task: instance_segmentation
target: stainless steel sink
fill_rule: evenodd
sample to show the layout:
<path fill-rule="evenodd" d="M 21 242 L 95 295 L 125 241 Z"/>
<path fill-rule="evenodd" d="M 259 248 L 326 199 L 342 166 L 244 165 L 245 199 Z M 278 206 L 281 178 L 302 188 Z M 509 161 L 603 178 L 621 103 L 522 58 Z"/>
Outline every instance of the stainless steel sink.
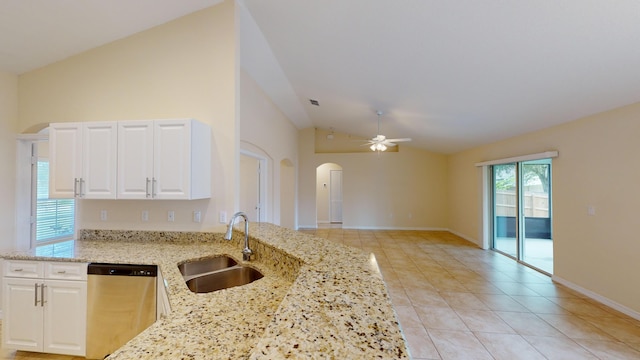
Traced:
<path fill-rule="evenodd" d="M 199 293 L 206 293 L 237 286 L 245 285 L 262 278 L 263 274 L 251 267 L 243 266 L 238 265 L 201 276 L 194 277 L 186 281 L 187 286 L 192 292 Z"/>
<path fill-rule="evenodd" d="M 190 261 L 177 265 L 183 277 L 187 280 L 192 277 L 201 275 L 235 266 L 238 263 L 233 259 L 226 256 L 219 256 L 215 257 L 209 258 L 194 261 Z"/>

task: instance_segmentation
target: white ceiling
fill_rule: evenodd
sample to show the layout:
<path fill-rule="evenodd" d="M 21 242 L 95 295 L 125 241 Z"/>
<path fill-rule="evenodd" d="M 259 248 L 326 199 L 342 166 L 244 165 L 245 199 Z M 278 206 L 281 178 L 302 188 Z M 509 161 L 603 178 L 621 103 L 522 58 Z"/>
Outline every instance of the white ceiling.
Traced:
<path fill-rule="evenodd" d="M 383 110 L 382 133 L 388 137 L 413 137 L 412 145 L 444 153 L 450 153 L 573 120 L 584 116 L 640 101 L 640 3 L 636 0 L 530 0 L 514 1 L 492 0 L 333 0 L 311 1 L 289 0 L 242 0 L 269 46 L 286 80 L 265 89 L 298 126 L 314 126 L 366 137 L 376 136 L 376 110 Z M 210 0 L 0 0 L 0 69 L 20 74 L 220 2 Z M 310 106 L 308 98 L 318 99 L 320 107 Z"/>
<path fill-rule="evenodd" d="M 314 125 L 356 135 L 374 136 L 376 132 L 376 110 L 384 110 L 381 132 L 389 137 L 413 137 L 413 145 L 441 152 L 449 153 L 576 119 L 591 114 L 640 101 L 640 0 L 532 0 L 514 1 L 492 0 L 333 0 L 311 1 L 287 0 L 243 0 L 264 35 Z M 320 107 L 310 106 L 308 98 L 318 99 Z"/>

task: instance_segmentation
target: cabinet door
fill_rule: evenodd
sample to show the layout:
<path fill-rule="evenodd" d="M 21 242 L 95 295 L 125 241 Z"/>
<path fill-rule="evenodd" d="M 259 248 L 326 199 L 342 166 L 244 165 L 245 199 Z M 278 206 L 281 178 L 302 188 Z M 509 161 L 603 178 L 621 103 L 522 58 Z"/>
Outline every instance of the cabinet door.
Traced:
<path fill-rule="evenodd" d="M 40 298 L 39 289 L 36 292 L 36 284 L 41 284 L 43 280 L 31 279 L 4 278 L 3 283 L 3 314 L 2 327 L 3 343 L 5 347 L 13 349 L 32 351 L 42 351 L 43 335 L 42 329 L 43 319 L 43 309 L 40 303 L 36 304 L 36 300 Z"/>
<path fill-rule="evenodd" d="M 154 123 L 154 177 L 156 182 L 155 187 L 155 198 L 160 199 L 190 199 L 191 143 L 191 120 L 156 120 Z"/>
<path fill-rule="evenodd" d="M 116 199 L 117 141 L 117 131 L 116 122 L 91 122 L 84 124 L 82 147 L 82 177 L 80 189 L 80 197 L 90 199 Z"/>
<path fill-rule="evenodd" d="M 46 280 L 45 284 L 44 330 L 43 352 L 50 353 L 84 356 L 86 351 L 86 327 L 87 285 L 85 281 Z"/>
<path fill-rule="evenodd" d="M 118 168 L 117 199 L 150 199 L 153 185 L 153 121 L 123 121 L 118 123 Z"/>
<path fill-rule="evenodd" d="M 74 198 L 76 193 L 78 185 L 77 182 L 82 176 L 82 158 L 80 155 L 82 151 L 82 123 L 56 123 L 50 126 L 49 150 L 50 184 L 50 190 L 49 194 L 50 198 Z"/>

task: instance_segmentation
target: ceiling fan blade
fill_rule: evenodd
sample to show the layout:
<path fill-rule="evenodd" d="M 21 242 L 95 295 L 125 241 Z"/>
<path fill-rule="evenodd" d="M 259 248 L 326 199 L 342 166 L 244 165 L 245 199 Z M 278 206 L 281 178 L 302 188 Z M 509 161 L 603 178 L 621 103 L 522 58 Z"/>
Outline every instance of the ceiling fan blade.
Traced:
<path fill-rule="evenodd" d="M 393 142 L 408 142 L 413 140 L 410 138 L 399 138 L 397 139 L 386 139 L 386 141 Z"/>

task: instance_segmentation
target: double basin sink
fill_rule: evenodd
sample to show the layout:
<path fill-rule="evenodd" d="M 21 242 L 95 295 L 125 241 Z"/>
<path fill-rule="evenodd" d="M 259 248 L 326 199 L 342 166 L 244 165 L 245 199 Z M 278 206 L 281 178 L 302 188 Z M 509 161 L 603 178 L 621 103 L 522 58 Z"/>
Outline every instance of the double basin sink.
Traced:
<path fill-rule="evenodd" d="M 177 265 L 188 287 L 193 293 L 206 293 L 237 286 L 245 285 L 254 281 L 262 278 L 263 274 L 251 267 L 238 264 L 234 259 L 227 256 L 216 256 L 216 257 L 201 259 L 187 262 Z"/>

